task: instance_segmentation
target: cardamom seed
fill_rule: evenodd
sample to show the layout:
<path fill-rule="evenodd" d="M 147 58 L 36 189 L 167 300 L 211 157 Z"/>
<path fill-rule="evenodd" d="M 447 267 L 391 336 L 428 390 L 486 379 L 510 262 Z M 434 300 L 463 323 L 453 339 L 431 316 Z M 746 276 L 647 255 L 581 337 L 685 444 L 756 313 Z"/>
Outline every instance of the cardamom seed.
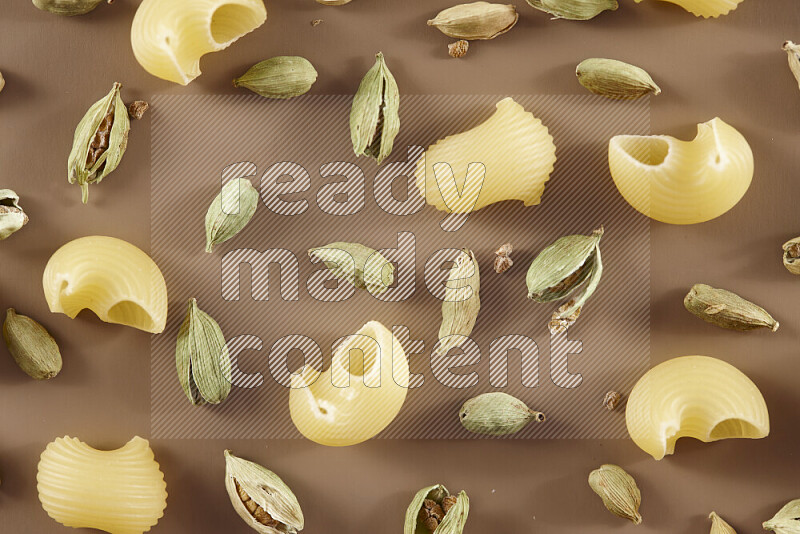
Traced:
<path fill-rule="evenodd" d="M 714 324 L 723 328 L 745 331 L 761 328 L 769 328 L 774 332 L 779 328 L 779 324 L 767 311 L 753 303 L 748 301 L 729 291 L 722 289 L 716 289 L 704 284 L 695 284 L 684 299 L 684 306 L 688 311 L 707 322 Z"/>
<path fill-rule="evenodd" d="M 605 464 L 591 472 L 588 479 L 590 487 L 602 500 L 606 508 L 617 516 L 627 519 L 638 525 L 642 522 L 642 518 L 638 511 L 641 503 L 641 494 L 634 479 L 624 470 L 618 466 L 610 464 Z"/>
<path fill-rule="evenodd" d="M 406 512 L 403 534 L 427 533 L 446 534 L 461 534 L 467 521 L 469 510 L 469 498 L 463 490 L 457 495 L 451 495 L 444 485 L 439 484 L 418 490 Z"/>
<path fill-rule="evenodd" d="M 469 41 L 462 39 L 449 44 L 448 45 L 448 53 L 451 57 L 456 58 L 460 58 L 465 56 L 468 51 L 469 47 Z"/>
<path fill-rule="evenodd" d="M 377 251 L 373 249 L 357 243 L 335 242 L 321 247 L 313 248 L 308 251 L 309 256 L 321 260 L 325 265 L 336 277 L 346 281 L 359 289 L 367 289 L 373 296 L 384 292 L 392 285 L 394 278 L 394 265 Z"/>
<path fill-rule="evenodd" d="M 610 391 L 605 394 L 603 401 L 603 404 L 607 410 L 612 411 L 617 407 L 622 398 L 621 394 L 615 391 Z"/>
<path fill-rule="evenodd" d="M 719 516 L 716 512 L 712 511 L 709 516 L 709 519 L 711 519 L 712 523 L 710 534 L 736 534 L 736 531 L 723 519 Z"/>
<path fill-rule="evenodd" d="M 482 1 L 457 5 L 441 11 L 434 19 L 428 20 L 427 24 L 436 28 L 446 35 L 455 39 L 472 40 L 489 40 L 509 31 L 517 22 L 519 17 L 514 5 L 495 4 Z"/>
<path fill-rule="evenodd" d="M 126 150 L 130 128 L 130 121 L 127 108 L 120 96 L 121 84 L 115 82 L 110 92 L 90 107 L 76 128 L 72 147 L 68 162 L 68 183 L 77 184 L 81 187 L 83 204 L 88 201 L 88 185 L 100 182 L 118 166 Z"/>
<path fill-rule="evenodd" d="M 314 67 L 307 59 L 297 56 L 278 56 L 260 62 L 249 68 L 244 74 L 233 81 L 234 87 L 243 87 L 266 98 L 285 99 L 296 97 L 307 93 L 315 82 L 318 75 Z"/>
<path fill-rule="evenodd" d="M 542 412 L 532 410 L 522 401 L 508 394 L 500 392 L 493 392 L 479 395 L 466 401 L 459 410 L 459 419 L 463 427 L 473 433 L 498 436 L 517 433 L 532 421 L 540 423 L 545 421 L 546 417 Z"/>
<path fill-rule="evenodd" d="M 593 93 L 613 99 L 636 99 L 651 93 L 658 96 L 662 91 L 655 83 L 647 72 L 640 68 L 617 60 L 600 58 L 591 58 L 583 61 L 576 67 L 576 74 L 580 84 Z"/>
<path fill-rule="evenodd" d="M 764 529 L 773 531 L 777 534 L 800 534 L 800 499 L 795 499 L 785 505 L 769 520 L 764 522 L 762 525 Z"/>
<path fill-rule="evenodd" d="M 23 210 L 19 205 L 19 197 L 13 190 L 7 189 L 0 189 L 0 240 L 4 240 L 27 223 L 29 219 Z"/>
<path fill-rule="evenodd" d="M 59 373 L 62 367 L 62 358 L 57 344 L 53 338 L 41 324 L 29 317 L 17 314 L 13 308 L 9 308 L 3 325 L 3 337 L 10 353 L 21 370 L 34 379 L 40 380 L 53 378 Z"/>
<path fill-rule="evenodd" d="M 502 273 L 509 269 L 514 264 L 510 256 L 513 250 L 511 243 L 505 243 L 495 251 L 494 269 L 497 274 Z"/>
<path fill-rule="evenodd" d="M 220 192 L 214 199 L 208 209 L 205 218 L 206 252 L 211 253 L 214 246 L 232 238 L 240 232 L 251 220 L 257 208 L 259 198 L 259 194 L 248 179 L 238 178 L 225 183 Z"/>
<path fill-rule="evenodd" d="M 274 473 L 260 465 L 235 456 L 229 450 L 225 450 L 226 471 L 225 486 L 233 507 L 239 516 L 254 530 L 263 534 L 295 534 L 304 528 L 304 517 L 296 497 L 289 487 Z"/>
<path fill-rule="evenodd" d="M 792 73 L 797 81 L 800 88 L 800 45 L 796 44 L 791 41 L 786 41 L 783 45 L 783 50 L 787 52 L 789 65 Z"/>
<path fill-rule="evenodd" d="M 788 241 L 782 245 L 783 253 L 783 263 L 786 269 L 793 274 L 800 274 L 800 237 Z"/>
<path fill-rule="evenodd" d="M 451 349 L 460 345 L 473 330 L 480 308 L 480 277 L 478 263 L 473 252 L 467 249 L 463 249 L 451 270 L 445 288 L 445 297 L 442 307 L 442 323 L 440 327 L 437 354 L 444 355 Z"/>
<path fill-rule="evenodd" d="M 604 11 L 614 11 L 618 9 L 618 4 L 617 0 L 526 0 L 529 5 L 541 11 L 551 14 L 554 19 L 581 20 L 580 21 L 592 19 Z"/>
<path fill-rule="evenodd" d="M 561 305 L 554 311 L 548 324 L 548 329 L 551 334 L 556 334 L 566 332 L 568 328 L 576 322 L 582 312 L 580 307 L 574 308 L 575 299 L 571 299 L 566 303 Z M 567 316 L 562 316 L 563 313 L 570 308 L 573 311 Z"/>
<path fill-rule="evenodd" d="M 196 299 L 192 298 L 189 302 L 187 314 L 179 330 L 176 351 L 176 364 L 179 381 L 187 397 L 194 406 L 202 403 L 217 404 L 226 399 L 231 389 L 231 363 L 225 340 L 219 325 L 212 317 L 198 308 Z"/>
<path fill-rule="evenodd" d="M 376 62 L 363 78 L 353 101 L 350 117 L 350 126 L 351 138 L 355 154 L 359 156 L 363 155 L 371 157 L 379 164 L 391 154 L 394 139 L 399 130 L 399 92 L 395 79 L 386 65 L 383 54 L 379 52 L 376 56 Z"/>
<path fill-rule="evenodd" d="M 136 100 L 128 105 L 128 113 L 130 117 L 136 120 L 141 120 L 149 109 L 149 103 L 145 101 L 140 100 Z"/>
<path fill-rule="evenodd" d="M 82 15 L 90 12 L 105 0 L 32 0 L 33 4 L 41 10 L 49 12 L 57 15 L 68 16 L 73 16 Z M 108 4 L 112 4 L 114 0 L 106 0 Z"/>

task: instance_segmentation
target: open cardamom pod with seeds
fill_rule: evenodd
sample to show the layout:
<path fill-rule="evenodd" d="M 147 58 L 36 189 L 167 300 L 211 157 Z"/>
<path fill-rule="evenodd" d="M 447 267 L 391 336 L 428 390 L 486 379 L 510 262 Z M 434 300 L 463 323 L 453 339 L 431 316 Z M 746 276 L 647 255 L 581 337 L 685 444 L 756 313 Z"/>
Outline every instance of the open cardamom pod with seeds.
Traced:
<path fill-rule="evenodd" d="M 576 73 L 579 83 L 594 94 L 616 99 L 636 99 L 651 93 L 658 96 L 662 91 L 646 71 L 638 67 L 617 60 L 601 58 L 590 58 L 583 61 L 577 66 Z"/>
<path fill-rule="evenodd" d="M 90 12 L 96 8 L 99 4 L 105 1 L 109 4 L 113 4 L 114 0 L 32 0 L 33 4 L 41 10 L 49 12 L 57 15 L 68 16 L 73 16 L 82 15 Z"/>
<path fill-rule="evenodd" d="M 785 505 L 769 520 L 762 523 L 764 530 L 769 530 L 779 534 L 800 534 L 800 499 L 795 499 Z"/>
<path fill-rule="evenodd" d="M 489 40 L 509 31 L 517 22 L 519 17 L 514 5 L 495 4 L 482 1 L 457 5 L 441 11 L 434 19 L 428 20 L 427 24 L 436 28 L 446 35 L 455 39 L 472 40 Z"/>
<path fill-rule="evenodd" d="M 110 92 L 104 97 L 91 106 L 79 123 L 75 131 L 72 148 L 68 160 L 68 183 L 77 184 L 81 187 L 83 204 L 88 201 L 88 185 L 94 183 L 98 183 L 117 168 L 126 150 L 130 128 L 130 121 L 127 108 L 120 95 L 121 84 L 115 82 Z"/>
<path fill-rule="evenodd" d="M 529 5 L 539 10 L 550 14 L 556 19 L 578 20 L 580 21 L 592 19 L 604 11 L 608 10 L 613 11 L 618 10 L 618 4 L 617 0 L 526 0 Z"/>
<path fill-rule="evenodd" d="M 373 296 L 384 292 L 393 284 L 395 266 L 377 251 L 359 243 L 335 242 L 321 247 L 313 248 L 308 251 L 309 257 L 321 260 L 330 271 L 338 278 L 346 281 L 359 289 L 367 289 Z"/>
<path fill-rule="evenodd" d="M 53 378 L 59 373 L 62 367 L 62 358 L 57 344 L 53 338 L 41 324 L 29 317 L 18 314 L 13 308 L 9 308 L 3 325 L 3 337 L 9 351 L 20 369 L 34 379 L 40 380 Z"/>
<path fill-rule="evenodd" d="M 350 126 L 351 138 L 355 154 L 359 156 L 363 155 L 371 157 L 379 164 L 391 153 L 394 140 L 399 130 L 399 91 L 395 79 L 387 67 L 383 54 L 379 52 L 376 56 L 376 62 L 362 80 L 353 101 L 350 116 Z"/>
<path fill-rule="evenodd" d="M 304 517 L 296 497 L 289 487 L 274 473 L 260 465 L 235 456 L 227 449 L 224 454 L 226 463 L 225 486 L 233 507 L 239 516 L 254 530 L 262 534 L 295 534 L 304 528 Z"/>
<path fill-rule="evenodd" d="M 620 467 L 612 464 L 605 464 L 591 472 L 588 479 L 590 487 L 602 500 L 606 508 L 617 516 L 627 519 L 638 525 L 642 522 L 642 518 L 638 511 L 641 503 L 641 496 L 640 491 L 633 477 Z"/>
<path fill-rule="evenodd" d="M 684 299 L 684 305 L 687 310 L 705 321 L 727 329 L 747 331 L 759 328 L 767 328 L 776 331 L 779 327 L 779 323 L 765 310 L 759 306 L 738 296 L 734 293 L 723 289 L 717 289 L 704 284 L 695 284 Z"/>
<path fill-rule="evenodd" d="M 783 46 L 783 50 L 788 54 L 788 60 L 791 71 L 800 87 L 800 45 L 796 44 L 791 41 L 786 41 Z"/>
<path fill-rule="evenodd" d="M 545 415 L 541 412 L 531 410 L 523 401 L 503 392 L 493 392 L 479 395 L 468 400 L 464 403 L 459 411 L 459 419 L 464 428 L 473 433 L 489 435 L 502 435 L 513 434 L 521 430 L 532 421 L 539 423 L 545 421 Z"/>
<path fill-rule="evenodd" d="M 736 531 L 723 519 L 719 516 L 716 512 L 712 511 L 709 516 L 712 522 L 710 534 L 736 534 Z"/>
<path fill-rule="evenodd" d="M 7 189 L 0 189 L 0 241 L 5 239 L 28 223 L 29 219 L 19 204 L 19 197 L 13 190 Z"/>
<path fill-rule="evenodd" d="M 461 534 L 467 521 L 469 510 L 469 500 L 466 493 L 462 491 L 457 495 L 451 495 L 444 485 L 437 484 L 420 490 L 414 497 L 406 512 L 403 534 Z"/>
<path fill-rule="evenodd" d="M 238 178 L 225 183 L 220 192 L 214 199 L 208 209 L 205 218 L 206 252 L 211 253 L 215 245 L 226 241 L 232 238 L 246 226 L 252 218 L 257 208 L 259 200 L 259 194 L 248 179 Z"/>
<path fill-rule="evenodd" d="M 278 56 L 260 62 L 249 68 L 244 74 L 233 81 L 234 87 L 243 87 L 266 98 L 285 99 L 296 97 L 307 93 L 315 82 L 318 75 L 314 67 L 307 59 L 297 56 Z"/>
<path fill-rule="evenodd" d="M 445 297 L 442 307 L 442 323 L 440 327 L 437 354 L 444 355 L 451 349 L 460 345 L 472 331 L 476 322 L 480 308 L 480 277 L 478 263 L 473 252 L 467 249 L 463 249 L 451 269 L 445 289 Z"/>
<path fill-rule="evenodd" d="M 789 240 L 783 244 L 782 248 L 783 252 L 783 263 L 786 269 L 793 274 L 800 274 L 800 237 Z"/>

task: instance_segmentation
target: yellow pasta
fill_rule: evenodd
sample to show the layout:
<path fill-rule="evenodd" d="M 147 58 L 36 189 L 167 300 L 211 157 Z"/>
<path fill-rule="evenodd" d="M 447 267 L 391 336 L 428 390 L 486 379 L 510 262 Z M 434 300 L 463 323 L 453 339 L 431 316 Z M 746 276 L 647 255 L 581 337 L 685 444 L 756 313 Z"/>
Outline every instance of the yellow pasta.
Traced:
<path fill-rule="evenodd" d="M 265 22 L 267 15 L 263 0 L 143 0 L 134 17 L 131 32 L 131 41 L 135 58 L 148 72 L 160 78 L 185 85 L 200 75 L 200 58 L 207 53 L 224 49 L 244 35 L 259 27 Z"/>
<path fill-rule="evenodd" d="M 126 325 L 153 333 L 161 333 L 165 328 L 167 312 L 167 294 L 165 281 L 158 267 L 148 255 L 130 243 L 116 238 L 100 236 L 90 236 L 74 240 L 64 245 L 55 252 L 46 265 L 43 277 L 43 286 L 46 299 L 51 312 L 67 314 L 72 319 L 83 309 L 90 309 L 104 322 Z"/>
<path fill-rule="evenodd" d="M 766 403 L 757 386 L 742 372 L 722 360 L 705 356 L 685 356 L 666 361 L 649 370 L 635 385 L 628 399 L 626 411 L 626 422 L 629 434 L 638 446 L 657 460 L 674 451 L 676 441 L 682 437 L 690 437 L 706 442 L 732 438 L 763 438 L 769 434 L 769 418 Z"/>
<path fill-rule="evenodd" d="M 37 477 L 39 498 L 45 511 L 56 521 L 68 527 L 97 529 L 114 534 L 139 534 L 149 531 L 163 515 L 167 499 L 166 483 L 147 441 L 137 436 L 119 449 L 111 451 L 97 450 L 76 438 L 65 436 L 50 443 L 42 454 L 38 467 Z"/>
<path fill-rule="evenodd" d="M 416 185 L 428 203 L 443 211 L 459 213 L 468 213 L 494 203 L 506 200 L 522 200 L 525 206 L 538 204 L 556 161 L 555 146 L 546 126 L 511 98 L 506 98 L 496 103 L 496 112 L 486 121 L 468 131 L 447 137 L 430 146 L 418 164 L 416 174 Z"/>
<path fill-rule="evenodd" d="M 716 18 L 722 15 L 726 15 L 730 12 L 736 9 L 743 0 L 661 0 L 679 5 L 686 10 L 692 13 L 696 16 L 706 18 Z M 634 0 L 639 4 L 643 0 Z"/>
<path fill-rule="evenodd" d="M 342 446 L 357 444 L 373 437 L 389 425 L 399 412 L 406 398 L 409 378 L 409 367 L 402 346 L 392 333 L 381 323 L 373 321 L 363 326 L 356 334 L 347 338 L 334 353 L 330 368 L 323 372 L 307 365 L 293 375 L 289 401 L 291 417 L 298 430 L 307 438 L 323 445 Z"/>
<path fill-rule="evenodd" d="M 640 212 L 658 221 L 673 224 L 692 224 L 707 221 L 725 213 L 738 203 L 748 189 L 754 173 L 753 153 L 746 139 L 735 129 L 717 117 L 709 122 L 698 124 L 698 134 L 693 141 L 682 141 L 670 136 L 615 136 L 609 142 L 609 164 L 611 174 L 618 189 L 628 203 Z"/>

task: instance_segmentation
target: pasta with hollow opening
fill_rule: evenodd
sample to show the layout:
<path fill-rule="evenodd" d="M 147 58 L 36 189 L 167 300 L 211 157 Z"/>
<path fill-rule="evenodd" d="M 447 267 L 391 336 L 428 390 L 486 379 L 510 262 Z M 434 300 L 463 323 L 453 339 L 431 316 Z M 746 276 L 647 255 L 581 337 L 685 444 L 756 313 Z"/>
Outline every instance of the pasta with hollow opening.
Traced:
<path fill-rule="evenodd" d="M 660 0 L 675 4 L 690 12 L 696 16 L 706 18 L 716 18 L 722 15 L 726 15 L 737 8 L 740 3 L 745 0 Z M 644 0 L 634 0 L 639 4 Z"/>

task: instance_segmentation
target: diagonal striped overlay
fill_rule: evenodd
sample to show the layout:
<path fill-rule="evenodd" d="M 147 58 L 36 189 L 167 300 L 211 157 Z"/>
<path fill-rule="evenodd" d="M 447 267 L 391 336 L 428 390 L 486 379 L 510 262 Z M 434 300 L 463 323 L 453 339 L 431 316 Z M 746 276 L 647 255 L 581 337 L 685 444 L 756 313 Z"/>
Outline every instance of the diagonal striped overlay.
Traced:
<path fill-rule="evenodd" d="M 388 165 L 395 174 L 413 171 L 420 149 L 443 137 L 466 130 L 491 116 L 501 95 L 406 95 L 401 102 L 401 128 L 391 157 L 379 168 L 370 160 L 353 156 L 348 123 L 350 95 L 308 96 L 287 101 L 269 101 L 256 96 L 157 95 L 152 101 L 151 170 L 151 253 L 168 281 L 170 314 L 165 332 L 151 339 L 151 436 L 156 439 L 240 438 L 299 438 L 289 415 L 286 376 L 305 362 L 299 347 L 305 348 L 307 363 L 329 362 L 332 343 L 373 319 L 393 328 L 406 349 L 414 379 L 401 415 L 378 437 L 389 439 L 471 438 L 458 423 L 457 410 L 466 398 L 488 391 L 506 391 L 548 415 L 546 423 L 525 428 L 511 439 L 556 438 L 594 439 L 625 438 L 624 407 L 607 413 L 601 401 L 610 388 L 626 393 L 649 366 L 649 221 L 630 207 L 618 193 L 608 172 L 607 145 L 613 134 L 650 134 L 649 100 L 618 102 L 591 96 L 520 95 L 513 98 L 545 123 L 554 139 L 558 159 L 539 206 L 524 208 L 521 202 L 497 203 L 471 215 L 457 231 L 444 231 L 445 214 L 419 202 L 413 182 L 386 179 Z M 602 224 L 606 229 L 601 244 L 605 269 L 599 288 L 566 338 L 550 338 L 546 325 L 557 304 L 535 304 L 526 298 L 525 273 L 537 252 L 562 235 L 588 232 Z M 441 303 L 426 286 L 425 265 L 441 248 L 474 250 L 481 268 L 481 310 L 472 338 L 478 351 L 452 352 L 448 365 L 471 364 L 453 371 L 446 387 L 437 378 L 442 362 L 430 360 L 441 320 Z M 190 297 L 218 321 L 228 340 L 237 339 L 236 384 L 229 398 L 219 406 L 190 406 L 177 381 L 174 354 L 177 332 Z M 306 250 L 337 241 L 359 242 L 376 249 L 397 249 L 390 261 L 411 262 L 412 268 L 398 271 L 398 298 L 375 298 L 364 290 L 321 297 L 324 265 L 310 262 Z M 303 190 L 260 205 L 249 225 L 237 236 L 205 254 L 204 215 L 223 180 L 253 172 L 249 162 L 258 169 L 250 178 L 257 189 L 269 168 L 276 177 L 292 170 L 293 186 Z M 493 272 L 494 250 L 504 242 L 512 242 L 514 266 L 503 274 Z M 231 258 L 252 258 L 269 249 L 274 253 L 261 265 L 241 263 L 237 274 Z M 278 366 L 270 353 L 288 355 Z"/>

